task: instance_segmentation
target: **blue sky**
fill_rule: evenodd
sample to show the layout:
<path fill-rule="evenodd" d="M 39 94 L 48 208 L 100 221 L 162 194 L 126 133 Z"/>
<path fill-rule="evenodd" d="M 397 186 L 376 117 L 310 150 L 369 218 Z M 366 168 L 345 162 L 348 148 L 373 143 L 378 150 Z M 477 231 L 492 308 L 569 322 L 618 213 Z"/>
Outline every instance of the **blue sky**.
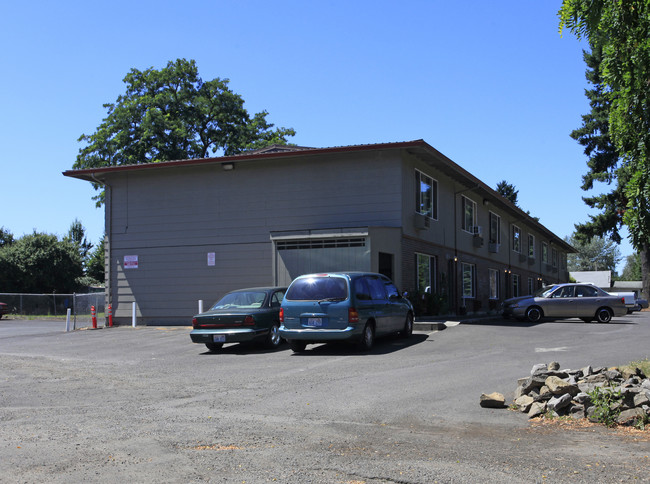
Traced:
<path fill-rule="evenodd" d="M 570 34 L 559 36 L 557 14 L 561 1 L 518 0 L 453 2 L 438 0 L 370 1 L 362 0 L 282 1 L 115 1 L 12 2 L 1 0 L 0 5 L 0 41 L 3 46 L 0 81 L 0 161 L 1 165 L 0 224 L 18 237 L 34 230 L 64 235 L 75 218 L 82 222 L 93 244 L 103 235 L 103 209 L 95 208 L 91 184 L 62 176 L 62 172 L 71 168 L 81 144 L 76 141 L 82 133 L 92 134 L 107 113 L 102 104 L 113 102 L 124 90 L 123 79 L 130 69 L 160 68 L 176 58 L 195 59 L 202 79 L 230 78 L 230 88 L 242 96 L 250 113 L 268 110 L 271 123 L 298 131 L 292 142 L 305 146 L 324 147 L 423 139 L 492 187 L 504 179 L 519 189 L 519 204 L 560 237 L 572 234 L 575 223 L 587 220 L 589 209 L 582 201 L 581 178 L 587 167 L 581 146 L 568 136 L 588 111 L 581 44 Z M 633 252 L 627 241 L 620 247 L 623 257 Z"/>

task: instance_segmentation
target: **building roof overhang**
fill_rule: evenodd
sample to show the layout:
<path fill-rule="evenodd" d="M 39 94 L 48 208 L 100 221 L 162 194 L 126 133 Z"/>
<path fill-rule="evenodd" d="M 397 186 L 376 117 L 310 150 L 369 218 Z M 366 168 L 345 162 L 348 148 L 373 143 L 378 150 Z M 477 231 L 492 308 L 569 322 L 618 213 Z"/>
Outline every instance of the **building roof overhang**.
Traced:
<path fill-rule="evenodd" d="M 284 160 L 302 157 L 326 156 L 378 151 L 402 151 L 444 174 L 464 187 L 455 193 L 472 192 L 482 197 L 483 204 L 487 206 L 492 205 L 509 214 L 522 223 L 535 228 L 549 238 L 550 242 L 567 252 L 577 252 L 574 248 L 556 235 L 528 214 L 515 205 L 456 163 L 447 157 L 423 140 L 334 147 L 324 148 L 293 147 L 275 145 L 264 149 L 228 156 L 159 162 L 140 164 L 81 169 L 64 171 L 62 175 L 104 185 L 112 175 L 125 173 L 185 167 L 212 165 L 225 165 L 258 161 Z"/>

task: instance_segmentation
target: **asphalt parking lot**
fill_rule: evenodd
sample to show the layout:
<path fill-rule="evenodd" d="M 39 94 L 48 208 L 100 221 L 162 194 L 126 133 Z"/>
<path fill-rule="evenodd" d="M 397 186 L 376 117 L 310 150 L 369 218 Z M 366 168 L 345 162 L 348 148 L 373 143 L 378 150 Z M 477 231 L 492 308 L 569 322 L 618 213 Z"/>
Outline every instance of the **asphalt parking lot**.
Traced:
<path fill-rule="evenodd" d="M 294 355 L 286 346 L 271 352 L 244 345 L 226 345 L 220 353 L 208 353 L 203 346 L 190 343 L 188 327 L 130 327 L 64 332 L 64 322 L 0 320 L 0 482 L 260 482 L 315 483 L 548 482 L 650 482 L 649 433 L 631 436 L 603 428 L 568 429 L 533 426 L 524 415 L 507 409 L 486 409 L 479 407 L 479 394 L 499 391 L 511 402 L 518 378 L 527 375 L 534 364 L 559 361 L 563 368 L 610 366 L 650 357 L 650 312 L 619 318 L 608 324 L 584 324 L 578 320 L 550 321 L 535 324 L 498 321 L 457 325 L 438 332 L 417 331 L 410 340 L 382 338 L 371 352 L 364 355 L 345 345 L 313 345 L 304 354 Z"/>

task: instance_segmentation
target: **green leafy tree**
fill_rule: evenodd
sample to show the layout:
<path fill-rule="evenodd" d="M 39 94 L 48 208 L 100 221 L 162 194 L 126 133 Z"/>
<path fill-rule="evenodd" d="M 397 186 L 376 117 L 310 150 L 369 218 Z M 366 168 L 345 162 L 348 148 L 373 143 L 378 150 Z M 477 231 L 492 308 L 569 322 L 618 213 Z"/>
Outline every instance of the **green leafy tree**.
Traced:
<path fill-rule="evenodd" d="M 620 251 L 616 243 L 612 240 L 596 236 L 591 239 L 586 241 L 575 233 L 570 237 L 566 237 L 565 241 L 573 246 L 579 252 L 567 255 L 567 266 L 569 271 L 597 271 L 610 270 L 614 272 L 619 261 L 621 260 Z"/>
<path fill-rule="evenodd" d="M 638 281 L 642 279 L 641 262 L 640 256 L 637 252 L 636 254 L 629 255 L 626 259 L 626 263 L 620 277 L 621 280 L 628 281 Z"/>
<path fill-rule="evenodd" d="M 272 144 L 287 144 L 287 137 L 295 135 L 295 130 L 288 128 L 273 129 L 274 125 L 268 122 L 266 111 L 254 114 L 252 118 L 244 107 L 244 100 L 228 88 L 228 79 L 217 78 L 204 82 L 200 77 L 194 60 L 178 59 L 159 70 L 151 68 L 144 71 L 133 69 L 124 78 L 126 92 L 118 97 L 115 103 L 104 104 L 109 113 L 94 133 L 90 135 L 83 134 L 78 140 L 86 144 L 80 150 L 73 167 L 78 169 L 146 163 L 206 157 L 221 152 L 225 155 L 233 155 L 249 149 L 256 149 Z M 96 198 L 98 207 L 103 201 L 103 192 Z"/>
<path fill-rule="evenodd" d="M 502 196 L 507 199 L 515 205 L 518 205 L 518 192 L 514 185 L 510 184 L 504 180 L 502 180 L 497 184 L 496 188 L 496 192 Z"/>
<path fill-rule="evenodd" d="M 87 239 L 85 233 L 85 229 L 79 220 L 75 218 L 70 227 L 66 239 L 70 241 L 77 249 L 84 265 L 89 253 L 93 246 Z"/>
<path fill-rule="evenodd" d="M 83 276 L 83 268 L 81 258 L 75 245 L 66 239 L 60 240 L 54 235 L 35 232 L 17 239 L 13 244 L 0 248 L 0 264 L 3 274 L 0 278 L 0 292 L 49 293 L 53 292 L 62 293 L 70 293 L 78 289 L 78 279 Z"/>
<path fill-rule="evenodd" d="M 104 283 L 105 277 L 105 255 L 104 238 L 103 236 L 90 253 L 86 266 L 86 275 L 97 283 Z"/>
<path fill-rule="evenodd" d="M 644 292 L 650 293 L 650 57 L 650 0 L 613 1 L 609 0 L 564 0 L 560 12 L 560 31 L 566 28 L 580 38 L 587 40 L 592 51 L 601 55 L 598 71 L 604 95 L 608 103 L 609 137 L 620 159 L 619 166 L 611 171 L 618 179 L 618 194 L 625 203 L 624 208 L 619 209 L 623 224 L 628 227 L 632 244 L 641 254 Z M 608 206 L 597 206 L 605 211 Z"/>
<path fill-rule="evenodd" d="M 12 233 L 7 229 L 4 228 L 6 227 L 0 227 L 0 247 L 1 247 L 12 244 L 14 242 L 14 238 Z"/>

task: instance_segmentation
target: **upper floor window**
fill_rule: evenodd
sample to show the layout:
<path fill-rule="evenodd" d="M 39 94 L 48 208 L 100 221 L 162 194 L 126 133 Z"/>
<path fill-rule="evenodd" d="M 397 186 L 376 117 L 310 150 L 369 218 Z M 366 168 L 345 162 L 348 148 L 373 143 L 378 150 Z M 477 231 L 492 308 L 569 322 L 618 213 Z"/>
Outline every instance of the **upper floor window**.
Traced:
<path fill-rule="evenodd" d="M 415 171 L 416 181 L 416 212 L 437 220 L 438 217 L 437 208 L 437 181 L 417 170 Z"/>
<path fill-rule="evenodd" d="M 521 241 L 521 229 L 515 225 L 513 225 L 512 228 L 512 248 L 514 252 L 520 253 L 522 252 Z"/>
<path fill-rule="evenodd" d="M 500 216 L 499 216 L 491 211 L 489 215 L 490 221 L 489 243 L 496 244 L 501 244 L 500 223 Z"/>
<path fill-rule="evenodd" d="M 462 200 L 462 211 L 463 215 L 462 224 L 462 229 L 467 232 L 474 233 L 474 228 L 477 224 L 477 214 L 476 203 L 463 195 Z"/>
<path fill-rule="evenodd" d="M 535 236 L 529 233 L 528 238 L 528 256 L 531 258 L 535 258 Z"/>
<path fill-rule="evenodd" d="M 556 249 L 554 247 L 552 250 L 552 267 L 557 268 L 558 266 L 558 253 Z"/>
<path fill-rule="evenodd" d="M 549 262 L 548 249 L 548 245 L 546 242 L 542 242 L 541 250 L 542 260 L 543 263 L 547 263 Z"/>

